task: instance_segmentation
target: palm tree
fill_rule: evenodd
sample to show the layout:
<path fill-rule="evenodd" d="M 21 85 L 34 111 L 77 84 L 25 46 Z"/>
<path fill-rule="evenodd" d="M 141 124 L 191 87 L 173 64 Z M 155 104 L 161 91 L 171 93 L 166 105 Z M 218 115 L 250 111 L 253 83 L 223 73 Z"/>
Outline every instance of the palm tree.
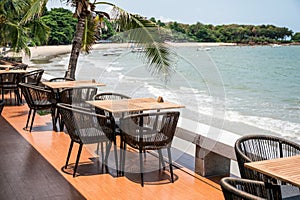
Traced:
<path fill-rule="evenodd" d="M 103 18 L 111 19 L 107 13 L 100 11 L 95 11 L 96 5 L 107 5 L 113 7 L 113 18 L 116 25 L 124 31 L 130 30 L 128 36 L 130 40 L 134 40 L 136 44 L 144 46 L 146 51 L 145 55 L 150 67 L 150 72 L 158 74 L 162 74 L 165 79 L 170 73 L 171 60 L 170 58 L 171 52 L 162 42 L 160 37 L 157 37 L 157 33 L 158 28 L 155 23 L 140 16 L 131 14 L 113 4 L 106 2 L 97 2 L 95 1 L 92 3 L 87 0 L 72 0 L 72 5 L 76 7 L 75 14 L 78 19 L 78 22 L 73 40 L 72 47 L 68 69 L 68 77 L 75 78 L 75 74 L 78 58 L 81 50 L 87 52 L 91 49 L 91 45 L 95 42 L 95 33 L 97 29 L 97 22 L 104 22 Z"/>
<path fill-rule="evenodd" d="M 22 50 L 24 50 L 26 54 L 30 55 L 30 51 L 28 45 L 30 43 L 34 45 L 37 43 L 43 43 L 47 41 L 49 33 L 49 28 L 41 21 L 39 17 L 45 7 L 45 2 L 41 2 L 28 0 L 20 0 L 16 1 L 8 0 L 0 0 L 0 46 L 4 46 L 9 45 L 14 52 L 19 52 Z"/>
<path fill-rule="evenodd" d="M 78 21 L 72 44 L 72 48 L 69 63 L 67 76 L 74 79 L 79 55 L 81 51 L 89 52 L 95 40 L 95 33 L 100 22 L 102 22 L 104 18 L 110 19 L 110 17 L 107 13 L 100 11 L 95 11 L 96 5 L 107 5 L 113 7 L 113 19 L 118 28 L 124 30 L 122 31 L 132 30 L 128 35 L 130 39 L 135 41 L 137 45 L 141 45 L 144 46 L 146 51 L 145 56 L 149 64 L 150 71 L 154 73 L 161 74 L 166 78 L 170 71 L 171 61 L 170 57 L 171 51 L 160 41 L 160 37 L 157 37 L 153 30 L 157 30 L 156 24 L 140 16 L 131 14 L 118 7 L 115 5 L 108 2 L 97 2 L 96 0 L 92 3 L 88 0 L 65 0 L 76 8 L 74 15 L 77 17 Z M 9 0 L 1 0 L 0 5 L 0 23 L 10 27 L 9 29 L 5 29 L 2 38 L 6 38 L 13 48 L 17 52 L 23 49 L 28 53 L 30 53 L 27 44 L 29 37 L 38 33 L 46 35 L 47 31 L 46 27 L 39 23 L 39 18 L 48 0 L 21 0 L 17 1 Z M 20 16 L 20 20 L 16 20 L 12 17 L 5 17 L 5 10 L 9 10 L 4 6 L 11 5 L 15 5 L 18 1 L 18 5 L 16 11 L 12 15 Z M 27 28 L 29 25 L 33 26 L 35 31 L 34 34 L 29 35 Z M 43 38 L 37 37 L 38 40 Z M 16 34 L 9 34 L 13 32 Z"/>

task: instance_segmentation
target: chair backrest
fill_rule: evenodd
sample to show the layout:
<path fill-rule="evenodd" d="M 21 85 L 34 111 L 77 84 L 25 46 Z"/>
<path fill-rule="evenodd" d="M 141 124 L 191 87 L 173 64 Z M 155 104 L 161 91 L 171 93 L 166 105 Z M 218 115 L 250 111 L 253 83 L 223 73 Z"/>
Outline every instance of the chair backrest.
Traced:
<path fill-rule="evenodd" d="M 5 100 L 0 100 L 0 114 L 1 116 L 4 106 L 5 102 L 3 101 Z"/>
<path fill-rule="evenodd" d="M 105 92 L 107 93 L 100 93 L 95 95 L 93 99 L 96 100 L 115 100 L 126 99 L 130 99 L 131 97 L 121 94 L 117 93 L 109 92 Z"/>
<path fill-rule="evenodd" d="M 221 179 L 220 183 L 225 200 L 263 200 L 268 199 L 268 195 L 272 196 L 271 197 L 270 199 L 280 199 L 281 196 L 279 191 L 278 190 L 279 188 L 274 189 L 269 191 L 266 187 L 264 182 L 247 179 L 243 179 L 230 177 L 226 177 Z"/>
<path fill-rule="evenodd" d="M 27 103 L 30 108 L 34 108 L 38 106 L 42 106 L 46 104 L 50 104 L 55 103 L 54 93 L 50 90 L 45 89 L 45 88 L 29 84 L 25 83 L 20 83 L 19 86 L 21 89 L 22 93 L 24 96 Z"/>
<path fill-rule="evenodd" d="M 73 141 L 78 143 L 85 144 L 97 143 L 101 141 L 107 141 L 114 137 L 114 133 L 113 129 L 114 125 L 109 117 L 97 114 L 92 110 L 72 105 L 68 104 L 58 103 L 57 106 L 61 115 L 67 130 L 70 137 Z"/>
<path fill-rule="evenodd" d="M 244 167 L 244 163 L 249 162 L 257 161 L 266 160 L 283 157 L 287 157 L 300 154 L 300 145 L 280 137 L 265 135 L 249 135 L 247 136 L 243 136 L 236 141 L 235 146 L 235 151 L 240 171 L 242 178 L 246 178 L 251 179 L 260 180 L 264 181 L 267 177 L 266 177 L 261 174 L 256 173 L 256 172 Z"/>
<path fill-rule="evenodd" d="M 11 69 L 13 70 L 17 70 L 21 69 L 22 70 L 26 70 L 28 66 L 27 64 L 19 64 L 15 66 Z"/>
<path fill-rule="evenodd" d="M 123 94 L 110 92 L 104 92 L 106 93 L 101 93 L 97 94 L 92 98 L 95 100 L 118 100 L 124 99 L 128 99 L 132 98 Z M 96 108 L 96 110 L 98 114 L 107 115 L 111 115 L 111 113 L 105 111 L 99 108 Z M 121 115 L 119 116 L 120 112 L 119 114 L 114 114 L 117 116 L 115 117 L 121 117 Z M 128 114 L 124 113 L 123 113 L 124 116 Z M 133 114 L 137 114 L 136 112 L 134 113 L 130 113 Z"/>
<path fill-rule="evenodd" d="M 73 81 L 75 80 L 71 78 L 61 77 L 56 77 L 58 78 L 53 78 L 48 81 L 51 82 L 60 82 L 69 81 Z"/>
<path fill-rule="evenodd" d="M 61 103 L 77 105 L 78 106 L 85 107 L 89 107 L 91 106 L 84 101 L 92 100 L 95 95 L 97 92 L 97 88 L 95 87 L 77 87 L 75 88 L 69 88 L 63 89 L 60 93 L 60 100 L 59 100 Z"/>
<path fill-rule="evenodd" d="M 39 85 L 43 74 L 44 72 L 44 70 L 43 69 L 40 69 L 36 70 L 29 72 L 24 75 L 23 74 L 22 81 L 24 83 L 26 83 L 34 85 Z"/>
<path fill-rule="evenodd" d="M 130 115 L 120 119 L 120 128 L 124 134 L 125 141 L 131 141 L 135 140 L 139 140 L 139 145 L 143 145 L 145 149 L 159 149 L 159 147 L 170 147 L 175 133 L 180 113 L 177 111 L 172 112 L 165 112 L 145 113 Z"/>
<path fill-rule="evenodd" d="M 18 82 L 19 83 L 21 79 L 21 75 L 19 73 L 15 73 L 9 72 L 11 73 L 1 73 L 0 76 L 0 87 L 10 87 L 14 88 L 18 86 Z"/>

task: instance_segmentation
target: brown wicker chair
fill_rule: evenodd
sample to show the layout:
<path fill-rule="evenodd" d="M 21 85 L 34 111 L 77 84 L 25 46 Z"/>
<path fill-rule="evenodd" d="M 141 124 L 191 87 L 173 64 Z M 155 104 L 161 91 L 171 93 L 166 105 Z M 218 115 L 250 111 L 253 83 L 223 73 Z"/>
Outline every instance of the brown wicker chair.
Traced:
<path fill-rule="evenodd" d="M 21 98 L 18 85 L 21 79 L 21 77 L 19 73 L 14 73 L 11 72 L 7 73 L 1 73 L 0 76 L 0 87 L 2 94 L 2 100 L 4 100 L 4 93 L 8 91 L 10 95 L 10 100 L 11 98 L 11 92 L 13 91 L 15 94 L 15 102 L 16 104 L 20 104 L 22 102 L 21 99 Z"/>
<path fill-rule="evenodd" d="M 124 147 L 123 156 L 121 153 L 122 167 L 122 172 L 124 173 L 125 160 L 126 152 L 126 146 L 127 144 L 134 148 L 139 150 L 140 163 L 141 185 L 144 186 L 143 171 L 143 157 L 142 152 L 148 150 L 158 150 L 159 156 L 159 163 L 164 165 L 161 149 L 167 149 L 168 156 L 169 160 L 169 166 L 171 175 L 171 179 L 172 183 L 174 182 L 172 164 L 171 152 L 170 150 L 172 141 L 175 133 L 178 120 L 180 113 L 178 112 L 158 112 L 154 113 L 143 113 L 134 115 L 130 115 L 120 119 L 121 139 L 123 144 L 124 141 Z"/>
<path fill-rule="evenodd" d="M 44 70 L 43 69 L 40 69 L 36 70 L 29 72 L 22 76 L 22 82 L 25 83 L 33 85 L 40 85 L 40 82 L 42 78 L 42 76 L 44 72 Z"/>
<path fill-rule="evenodd" d="M 20 83 L 19 86 L 20 87 L 30 110 L 29 111 L 27 120 L 25 130 L 27 130 L 31 115 L 32 111 L 33 111 L 30 128 L 29 127 L 29 132 L 31 132 L 36 112 L 36 111 L 41 110 L 45 110 L 50 109 L 51 111 L 53 127 L 53 130 L 56 130 L 55 123 L 55 105 L 56 103 L 54 95 L 52 91 L 44 89 L 44 88 L 37 86 L 29 84 L 24 83 Z"/>
<path fill-rule="evenodd" d="M 62 82 L 69 81 L 73 81 L 75 80 L 71 78 L 61 77 L 55 77 L 57 78 L 53 78 L 48 81 L 51 82 Z M 55 90 L 51 88 L 48 89 L 50 89 L 54 92 L 56 100 L 59 102 L 60 100 L 60 92 L 64 89 L 59 89 Z M 61 124 L 61 119 L 60 119 L 58 110 L 56 109 L 55 113 L 56 119 L 56 121 L 60 122 L 58 123 Z"/>
<path fill-rule="evenodd" d="M 77 106 L 84 107 L 90 107 L 90 104 L 88 104 L 84 101 L 92 100 L 95 95 L 96 95 L 97 91 L 97 87 L 91 87 L 87 86 L 85 87 L 67 88 L 62 90 L 60 93 L 60 97 L 59 102 L 63 103 L 70 104 Z"/>
<path fill-rule="evenodd" d="M 248 136 L 243 136 L 236 141 L 235 146 L 235 151 L 240 172 L 241 178 L 256 180 L 281 185 L 281 191 L 283 197 L 290 196 L 296 196 L 300 195 L 299 189 L 295 187 L 275 179 L 271 178 L 253 170 L 244 167 L 244 163 L 265 160 L 273 159 L 283 157 L 287 157 L 296 155 L 300 155 L 300 145 L 298 144 L 280 137 L 273 136 L 267 135 L 246 135 Z"/>
<path fill-rule="evenodd" d="M 70 81 L 74 81 L 74 79 L 65 77 L 55 77 L 57 78 L 53 78 L 48 81 L 51 82 L 59 82 Z"/>
<path fill-rule="evenodd" d="M 132 98 L 123 94 L 110 92 L 104 92 L 106 93 L 101 93 L 97 94 L 92 98 L 95 100 L 118 100 L 124 99 L 128 99 Z M 95 108 L 98 114 L 100 114 L 110 116 L 114 116 L 114 120 L 116 120 L 116 128 L 118 129 L 118 123 L 119 125 L 118 119 L 129 114 L 137 114 L 137 112 L 123 113 L 111 113 L 102 109 L 98 108 Z M 118 132 L 120 131 L 116 131 Z"/>
<path fill-rule="evenodd" d="M 246 136 L 243 136 L 236 141 L 235 146 L 235 151 L 236 155 L 241 176 L 243 178 L 258 180 L 263 181 L 267 181 L 268 177 L 249 169 L 244 167 L 244 163 L 256 161 L 266 160 L 283 157 L 287 157 L 296 155 L 300 155 L 300 145 L 280 137 L 265 135 L 250 135 Z"/>
<path fill-rule="evenodd" d="M 28 66 L 29 65 L 25 64 L 21 63 L 23 64 L 18 64 L 12 68 L 10 69 L 15 70 L 26 70 Z"/>
<path fill-rule="evenodd" d="M 225 200 L 262 200 L 271 199 L 275 200 L 277 199 L 281 199 L 280 192 L 278 192 L 278 188 L 274 187 L 275 188 L 270 188 L 266 186 L 264 182 L 247 179 L 243 179 L 230 177 L 226 177 L 221 179 L 220 183 Z"/>
<path fill-rule="evenodd" d="M 81 107 L 90 108 L 91 108 L 91 105 L 85 102 L 93 99 L 97 92 L 97 88 L 95 87 L 89 87 L 87 86 L 85 87 L 67 88 L 62 90 L 59 94 L 59 97 L 58 102 L 72 105 Z M 60 130 L 62 131 L 64 126 L 63 119 L 61 119 L 60 122 Z"/>
<path fill-rule="evenodd" d="M 73 177 L 75 177 L 83 145 L 85 144 L 104 143 L 102 142 L 108 143 L 106 150 L 105 160 L 102 159 L 103 164 L 106 164 L 109 154 L 113 140 L 115 140 L 114 129 L 113 131 L 114 124 L 110 117 L 105 116 L 96 114 L 94 111 L 86 108 L 82 108 L 72 105 L 59 103 L 57 106 L 61 115 L 71 140 L 70 146 L 65 166 L 65 170 L 67 168 L 72 149 L 74 142 L 79 144 L 79 148 L 74 169 L 73 173 Z M 117 150 L 114 144 L 115 159 L 116 165 L 116 169 L 118 169 Z"/>
<path fill-rule="evenodd" d="M 1 116 L 4 106 L 5 102 L 2 100 L 0 100 L 0 114 Z"/>

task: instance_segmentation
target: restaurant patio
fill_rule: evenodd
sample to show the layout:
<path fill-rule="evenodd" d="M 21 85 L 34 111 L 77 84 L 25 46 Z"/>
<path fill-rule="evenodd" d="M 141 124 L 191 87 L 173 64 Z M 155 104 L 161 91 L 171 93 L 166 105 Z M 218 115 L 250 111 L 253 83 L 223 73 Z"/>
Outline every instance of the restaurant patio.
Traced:
<path fill-rule="evenodd" d="M 207 178 L 199 176 L 191 170 L 176 164 L 174 170 L 175 181 L 171 184 L 168 171 L 154 171 L 145 173 L 145 187 L 140 187 L 140 177 L 139 173 L 125 173 L 125 176 L 117 176 L 116 170 L 102 168 L 97 155 L 92 153 L 85 148 L 83 148 L 78 169 L 80 175 L 74 178 L 71 174 L 62 170 L 68 150 L 70 139 L 68 135 L 63 132 L 56 132 L 52 130 L 51 118 L 50 115 L 41 116 L 37 114 L 34 127 L 31 133 L 23 129 L 27 117 L 28 109 L 27 104 L 19 106 L 5 106 L 0 118 L 1 124 L 0 136 L 1 138 L 0 149 L 2 161 L 0 165 L 1 171 L 1 191 L 0 193 L 1 199 L 127 199 L 131 198 L 136 199 L 224 199 L 219 183 L 220 177 Z M 147 153 L 147 162 L 151 163 L 155 157 Z M 71 165 L 75 163 L 75 153 L 71 155 L 70 161 Z M 131 162 L 132 167 L 138 167 L 138 156 L 135 156 L 137 162 Z M 77 151 L 78 146 L 74 144 L 74 152 Z M 157 160 L 153 163 L 157 165 Z"/>

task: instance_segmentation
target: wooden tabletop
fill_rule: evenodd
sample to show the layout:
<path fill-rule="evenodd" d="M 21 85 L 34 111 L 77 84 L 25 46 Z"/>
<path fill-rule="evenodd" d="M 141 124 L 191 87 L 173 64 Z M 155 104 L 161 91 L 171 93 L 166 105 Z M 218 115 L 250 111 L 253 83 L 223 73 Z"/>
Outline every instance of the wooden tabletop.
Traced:
<path fill-rule="evenodd" d="M 0 74 L 9 73 L 18 73 L 23 74 L 29 72 L 28 70 L 23 70 L 19 69 L 17 70 L 0 70 Z"/>
<path fill-rule="evenodd" d="M 113 113 L 126 112 L 142 111 L 151 110 L 170 109 L 181 108 L 185 108 L 183 107 L 185 106 L 174 103 L 168 102 L 157 102 L 157 100 L 153 98 L 131 98 L 133 99 L 112 100 L 102 100 L 88 101 L 86 102 L 94 106 Z"/>
<path fill-rule="evenodd" d="M 79 80 L 77 81 L 71 81 L 55 82 L 42 82 L 44 85 L 49 87 L 50 88 L 54 89 L 69 88 L 75 87 L 92 86 L 105 86 L 105 84 L 95 82 L 91 80 Z"/>
<path fill-rule="evenodd" d="M 255 162 L 245 163 L 245 167 L 256 171 L 274 178 L 276 178 L 283 181 L 291 184 L 295 186 L 300 187 L 300 155 L 298 156 L 294 156 L 269 160 L 259 161 Z"/>
<path fill-rule="evenodd" d="M 14 67 L 16 66 L 10 65 L 0 65 L 0 68 L 4 69 L 9 68 L 9 69 Z"/>

